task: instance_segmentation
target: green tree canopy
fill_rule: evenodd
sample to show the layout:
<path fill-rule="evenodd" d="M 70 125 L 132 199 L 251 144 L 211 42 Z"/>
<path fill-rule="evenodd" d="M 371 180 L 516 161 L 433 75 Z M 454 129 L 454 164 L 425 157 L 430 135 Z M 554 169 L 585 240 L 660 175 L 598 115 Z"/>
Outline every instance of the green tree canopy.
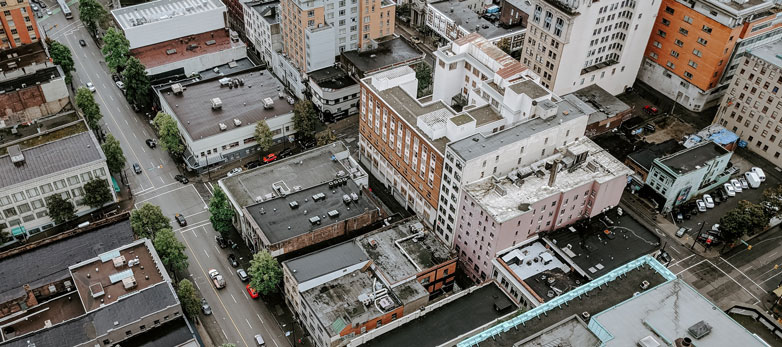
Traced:
<path fill-rule="evenodd" d="M 192 282 L 187 279 L 184 279 L 179 282 L 177 290 L 177 295 L 185 313 L 191 320 L 197 319 L 200 308 L 200 302 L 197 295 L 195 288 L 192 283 Z"/>
<path fill-rule="evenodd" d="M 99 129 L 99 122 L 102 117 L 99 106 L 94 99 L 93 93 L 85 87 L 80 87 L 77 91 L 75 99 L 77 105 L 82 111 L 89 127 L 93 130 Z"/>
<path fill-rule="evenodd" d="M 132 229 L 138 238 L 147 238 L 154 239 L 155 234 L 161 230 L 171 228 L 169 218 L 164 216 L 159 206 L 153 205 L 145 202 L 141 207 L 132 211 L 130 219 Z"/>
<path fill-rule="evenodd" d="M 53 220 L 55 224 L 61 224 L 75 217 L 75 208 L 73 204 L 68 200 L 63 199 L 60 194 L 54 194 L 49 196 L 45 199 L 46 201 L 49 216 Z"/>
<path fill-rule="evenodd" d="M 79 17 L 87 30 L 93 35 L 95 35 L 100 24 L 106 20 L 108 13 L 102 5 L 96 0 L 80 0 L 79 5 Z"/>
<path fill-rule="evenodd" d="M 296 129 L 298 138 L 311 139 L 314 135 L 316 131 L 318 120 L 313 104 L 308 100 L 299 100 L 294 106 L 294 126 Z"/>
<path fill-rule="evenodd" d="M 768 219 L 762 207 L 758 204 L 754 204 L 745 200 L 741 200 L 736 208 L 727 212 L 724 216 L 720 218 L 720 229 L 723 239 L 727 242 L 733 242 L 748 234 L 752 234 L 760 230 L 768 224 Z"/>
<path fill-rule="evenodd" d="M 765 189 L 763 193 L 763 204 L 769 218 L 774 217 L 782 217 L 782 185 L 778 185 L 773 187 Z"/>
<path fill-rule="evenodd" d="M 127 63 L 122 74 L 126 90 L 126 97 L 129 102 L 136 105 L 142 109 L 147 109 L 150 104 L 150 82 L 146 72 L 145 66 L 135 57 L 131 57 L 127 59 Z"/>
<path fill-rule="evenodd" d="M 431 67 L 427 64 L 422 62 L 417 65 L 415 69 L 416 77 L 418 81 L 417 96 L 420 97 L 425 96 L 432 83 L 432 71 Z"/>
<path fill-rule="evenodd" d="M 316 136 L 317 146 L 322 146 L 333 142 L 337 139 L 333 132 L 329 129 L 325 131 L 320 133 Z"/>
<path fill-rule="evenodd" d="M 170 271 L 175 273 L 185 271 L 187 268 L 187 261 L 188 257 L 185 253 L 186 246 L 176 238 L 175 233 L 169 228 L 165 228 L 160 230 L 155 234 L 153 242 L 154 247 L 160 258 L 164 266 Z"/>
<path fill-rule="evenodd" d="M 232 222 L 234 215 L 234 211 L 227 197 L 227 196 L 221 188 L 217 187 L 214 191 L 213 197 L 209 200 L 209 212 L 211 213 L 210 220 L 214 229 L 219 232 L 222 236 L 226 237 L 228 232 L 234 229 Z"/>
<path fill-rule="evenodd" d="M 119 31 L 114 28 L 109 28 L 103 38 L 104 44 L 101 51 L 104 56 L 107 65 L 112 72 L 116 72 L 121 71 L 125 67 L 129 54 L 129 42 L 122 32 Z"/>
<path fill-rule="evenodd" d="M 113 196 L 108 182 L 106 179 L 96 178 L 91 180 L 84 185 L 84 189 L 85 193 L 84 198 L 84 203 L 93 208 L 98 208 L 113 200 Z"/>
<path fill-rule="evenodd" d="M 280 265 L 276 259 L 272 257 L 270 253 L 264 249 L 253 255 L 253 258 L 250 262 L 248 273 L 251 277 L 250 286 L 263 295 L 267 295 L 276 291 L 277 289 L 277 285 L 282 278 L 282 271 Z"/>
<path fill-rule="evenodd" d="M 66 46 L 56 41 L 47 38 L 47 43 L 49 47 L 49 50 L 52 60 L 55 64 L 60 65 L 62 69 L 65 74 L 65 82 L 70 85 L 72 81 L 72 77 L 71 72 L 75 70 L 74 66 L 75 66 L 70 49 Z"/>
<path fill-rule="evenodd" d="M 109 133 L 106 138 L 106 140 L 102 146 L 103 151 L 107 159 L 107 165 L 109 169 L 112 173 L 118 173 L 122 171 L 126 163 L 126 159 L 123 152 L 119 142 L 113 135 Z"/>
<path fill-rule="evenodd" d="M 168 113 L 159 112 L 154 119 L 153 122 L 158 131 L 161 145 L 163 149 L 164 149 L 173 155 L 178 156 L 182 154 L 184 150 L 184 146 L 180 140 L 181 136 L 176 121 Z"/>
<path fill-rule="evenodd" d="M 257 142 L 261 151 L 264 152 L 268 150 L 273 144 L 273 135 L 266 121 L 262 120 L 257 123 L 254 134 L 255 139 Z"/>
<path fill-rule="evenodd" d="M 222 347 L 236 347 L 236 345 L 231 343 L 225 343 L 220 346 Z"/>

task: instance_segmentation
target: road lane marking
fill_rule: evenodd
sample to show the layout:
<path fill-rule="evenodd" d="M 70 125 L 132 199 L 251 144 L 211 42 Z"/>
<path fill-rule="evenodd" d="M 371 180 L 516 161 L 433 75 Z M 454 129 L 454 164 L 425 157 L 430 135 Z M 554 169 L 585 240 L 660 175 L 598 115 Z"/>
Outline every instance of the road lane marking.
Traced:
<path fill-rule="evenodd" d="M 141 203 L 149 200 L 154 199 L 163 195 L 165 195 L 173 192 L 178 190 L 188 188 L 188 186 L 193 186 L 191 185 L 187 185 L 171 190 L 165 192 L 154 196 L 137 202 L 134 206 L 138 206 Z"/>
<path fill-rule="evenodd" d="M 252 301 L 245 291 L 242 291 L 242 293 L 244 296 L 248 301 Z"/>
<path fill-rule="evenodd" d="M 696 255 L 694 254 L 691 255 L 678 261 L 674 263 L 669 266 L 670 267 L 677 265 L 682 262 Z"/>
<path fill-rule="evenodd" d="M 112 95 L 110 94 L 109 93 L 109 97 L 113 102 L 114 100 L 114 99 Z M 126 122 L 127 124 L 127 119 Z"/>
<path fill-rule="evenodd" d="M 205 201 L 198 192 L 194 185 L 190 185 L 194 190 L 197 196 L 200 198 L 204 205 L 204 209 L 207 209 L 208 207 L 207 203 Z"/>
<path fill-rule="evenodd" d="M 138 138 L 136 134 L 132 132 L 133 135 L 137 140 Z"/>
<path fill-rule="evenodd" d="M 207 252 L 206 249 L 203 249 L 204 252 L 207 257 L 210 258 L 210 257 Z"/>
<path fill-rule="evenodd" d="M 203 183 L 206 189 L 210 194 L 211 195 L 213 195 L 213 193 L 210 189 L 209 185 L 207 183 Z"/>
<path fill-rule="evenodd" d="M 254 329 L 253 328 L 248 319 L 245 319 L 247 323 L 250 328 L 250 329 Z"/>
<path fill-rule="evenodd" d="M 733 264 L 725 260 L 724 258 L 720 257 L 721 261 L 722 260 L 729 265 L 752 283 L 762 291 L 766 291 L 760 286 L 753 280 L 742 271 L 734 266 Z"/>
<path fill-rule="evenodd" d="M 231 294 L 230 295 L 232 299 L 233 299 L 235 303 L 238 303 L 234 296 Z"/>
<path fill-rule="evenodd" d="M 713 264 L 711 261 L 705 260 L 707 262 L 712 266 L 717 269 L 724 274 L 724 275 L 732 280 L 757 301 L 757 302 L 753 304 L 757 304 L 761 301 L 751 292 L 740 283 L 734 278 L 728 274 L 722 269 Z M 720 259 L 722 259 L 721 256 Z"/>
<path fill-rule="evenodd" d="M 177 184 L 179 182 L 173 182 L 160 187 L 154 188 L 150 188 L 146 190 L 142 193 L 136 193 L 136 196 L 142 195 L 151 192 L 156 191 L 169 186 Z"/>
<path fill-rule="evenodd" d="M 263 325 L 264 324 L 265 324 L 259 314 L 256 314 L 259 319 Z"/>

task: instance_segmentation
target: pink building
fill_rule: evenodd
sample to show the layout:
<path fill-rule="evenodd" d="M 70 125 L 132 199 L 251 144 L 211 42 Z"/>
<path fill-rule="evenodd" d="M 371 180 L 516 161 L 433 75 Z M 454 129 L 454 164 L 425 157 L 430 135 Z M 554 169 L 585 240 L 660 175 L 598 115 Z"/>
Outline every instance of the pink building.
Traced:
<path fill-rule="evenodd" d="M 463 190 L 456 230 L 455 248 L 466 272 L 476 281 L 485 281 L 491 272 L 491 262 L 498 253 L 539 233 L 561 228 L 587 217 L 592 217 L 618 204 L 629 175 L 632 171 L 588 138 L 582 138 L 558 149 L 556 153 L 529 166 L 513 171 L 503 178 L 488 177 L 467 185 Z"/>

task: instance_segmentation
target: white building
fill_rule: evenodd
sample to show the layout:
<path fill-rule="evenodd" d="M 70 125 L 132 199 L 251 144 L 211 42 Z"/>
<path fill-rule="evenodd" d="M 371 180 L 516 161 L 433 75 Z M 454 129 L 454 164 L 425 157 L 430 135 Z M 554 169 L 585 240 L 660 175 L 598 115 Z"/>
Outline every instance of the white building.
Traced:
<path fill-rule="evenodd" d="M 49 216 L 45 199 L 57 193 L 74 204 L 77 217 L 95 210 L 83 202 L 85 192 L 83 186 L 92 179 L 105 179 L 112 193 L 112 203 L 117 200 L 106 163 L 106 158 L 91 131 L 86 131 L 71 136 L 58 139 L 33 147 L 25 148 L 16 145 L 7 147 L 8 154 L 0 156 L 0 217 L 0 228 L 15 235 L 30 235 L 53 227 L 54 223 Z"/>
<path fill-rule="evenodd" d="M 523 48 L 521 61 L 542 78 L 542 85 L 553 90 L 558 95 L 568 94 L 591 84 L 597 84 L 602 88 L 614 95 L 624 92 L 625 88 L 632 86 L 636 78 L 643 56 L 660 4 L 657 0 L 638 1 L 634 0 L 616 0 L 600 1 L 530 0 L 533 4 L 534 11 L 529 14 L 529 26 Z"/>
<path fill-rule="evenodd" d="M 341 69 L 333 66 L 314 71 L 309 74 L 309 87 L 312 94 L 312 101 L 315 107 L 319 111 L 321 121 L 330 122 L 358 113 L 358 98 L 360 91 L 358 83 Z"/>
<path fill-rule="evenodd" d="M 176 120 L 186 147 L 184 158 L 189 170 L 200 171 L 209 166 L 241 158 L 252 155 L 258 151 L 254 135 L 256 124 L 260 121 L 265 121 L 271 130 L 275 141 L 283 141 L 296 132 L 293 123 L 293 104 L 295 99 L 287 94 L 280 81 L 266 71 L 255 68 L 230 75 L 186 83 L 170 85 L 156 89 L 161 105 L 161 111 L 169 114 Z"/>
<path fill-rule="evenodd" d="M 269 65 L 272 61 L 272 55 L 282 50 L 282 46 L 280 29 L 279 8 L 279 1 L 272 1 L 270 2 L 243 2 L 245 34 L 249 42 L 258 55 Z"/>

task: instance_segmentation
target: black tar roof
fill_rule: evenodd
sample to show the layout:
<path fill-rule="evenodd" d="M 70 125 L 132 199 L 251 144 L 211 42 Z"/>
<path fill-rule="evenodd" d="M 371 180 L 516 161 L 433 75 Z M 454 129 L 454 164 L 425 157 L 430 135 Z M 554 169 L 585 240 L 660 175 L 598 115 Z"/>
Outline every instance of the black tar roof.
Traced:
<path fill-rule="evenodd" d="M 348 241 L 311 253 L 287 261 L 282 264 L 288 267 L 298 283 L 301 283 L 320 276 L 369 260 L 367 255 L 354 241 Z"/>
<path fill-rule="evenodd" d="M 648 171 L 651 167 L 652 163 L 654 159 L 674 153 L 685 148 L 674 139 L 670 139 L 666 141 L 634 152 L 629 154 L 628 158 Z"/>
<path fill-rule="evenodd" d="M 324 68 L 309 73 L 309 78 L 316 83 L 319 87 L 323 88 L 340 89 L 357 84 L 357 82 L 341 69 L 332 66 Z"/>
<path fill-rule="evenodd" d="M 134 241 L 134 239 L 129 220 L 124 220 L 110 225 L 92 230 L 15 255 L 0 260 L 0 289 L 0 303 L 6 302 L 15 298 L 23 297 L 25 293 L 22 285 L 29 284 L 33 289 L 50 283 L 70 277 L 68 266 L 96 257 L 100 254 Z"/>
<path fill-rule="evenodd" d="M 390 346 L 437 346 L 453 339 L 462 334 L 466 333 L 513 311 L 517 308 L 497 285 L 492 283 L 480 288 L 417 319 L 407 323 L 395 329 L 367 342 L 365 346 L 373 347 Z M 497 312 L 494 307 L 495 302 L 510 304 L 509 308 L 501 312 Z"/>
<path fill-rule="evenodd" d="M 168 321 L 161 325 L 145 332 L 134 336 L 129 339 L 122 341 L 121 346 L 148 347 L 165 347 L 178 346 L 190 340 L 194 339 L 193 333 L 188 326 L 184 318 L 179 318 Z"/>
<path fill-rule="evenodd" d="M 573 92 L 572 94 L 594 108 L 597 111 L 590 116 L 590 123 L 600 121 L 614 116 L 620 113 L 625 112 L 630 110 L 630 106 L 626 104 L 596 84 L 594 84 Z"/>
<path fill-rule="evenodd" d="M 2 345 L 4 346 L 15 347 L 29 347 L 28 341 L 38 346 L 75 346 L 86 342 L 97 336 L 105 335 L 108 331 L 118 328 L 113 323 L 117 322 L 119 327 L 126 325 L 152 313 L 161 311 L 171 306 L 177 305 L 178 301 L 174 294 L 173 289 L 168 282 L 163 282 L 135 293 L 90 313 L 68 321 L 58 325 L 16 338 Z"/>
<path fill-rule="evenodd" d="M 363 196 L 360 189 L 349 177 L 344 184 L 329 190 L 328 182 L 281 197 L 251 205 L 246 208 L 250 215 L 258 225 L 268 240 L 273 244 L 305 234 L 313 230 L 350 219 L 360 215 L 369 210 L 378 208 Z M 347 205 L 343 203 L 343 195 L 352 193 L 358 194 L 358 200 Z M 323 192 L 325 199 L 315 202 L 312 196 Z M 309 219 L 316 216 L 320 218 L 320 225 L 313 225 Z M 337 210 L 339 214 L 335 219 L 326 214 L 333 210 Z M 292 209 L 288 204 L 294 201 L 298 202 L 298 208 Z"/>
<path fill-rule="evenodd" d="M 416 60 L 423 59 L 424 54 L 420 51 L 401 38 L 396 38 L 379 43 L 377 49 L 363 52 L 354 51 L 344 52 L 343 56 L 363 74 L 375 72 L 401 64 L 409 64 Z"/>
<path fill-rule="evenodd" d="M 575 255 L 571 259 L 592 278 L 596 278 L 630 261 L 653 252 L 660 247 L 660 238 L 647 229 L 625 212 L 621 217 L 617 215 L 616 208 L 589 220 L 584 220 L 571 226 L 577 231 L 572 233 L 569 227 L 561 228 L 550 233 L 546 238 L 554 242 L 560 249 L 569 248 Z M 610 238 L 603 232 L 608 228 L 614 235 Z M 606 221 L 605 216 L 614 223 L 606 227 Z M 602 269 L 598 268 L 598 264 L 602 266 Z M 595 269 L 593 273 L 589 268 Z"/>
<path fill-rule="evenodd" d="M 708 162 L 718 157 L 729 153 L 729 151 L 717 144 L 711 141 L 704 143 L 676 153 L 670 156 L 661 159 L 662 163 L 680 175 L 694 170 Z"/>
<path fill-rule="evenodd" d="M 60 77 L 60 70 L 55 66 L 41 69 L 32 74 L 21 76 L 17 78 L 13 78 L 0 82 L 0 91 L 9 92 L 13 91 L 17 89 L 21 89 L 23 84 L 27 87 L 32 87 L 39 83 L 45 83 L 53 79 Z"/>

